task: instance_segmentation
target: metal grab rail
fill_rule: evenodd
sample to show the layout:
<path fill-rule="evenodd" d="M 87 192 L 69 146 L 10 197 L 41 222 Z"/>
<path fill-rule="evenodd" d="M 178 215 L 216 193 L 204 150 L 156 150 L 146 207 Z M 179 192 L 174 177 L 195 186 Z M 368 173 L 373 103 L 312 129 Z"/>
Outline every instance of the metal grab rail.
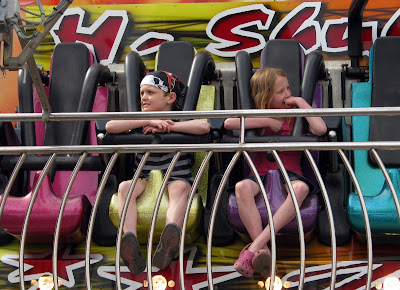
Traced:
<path fill-rule="evenodd" d="M 42 177 L 48 170 L 57 155 L 66 154 L 82 154 L 81 161 L 90 153 L 109 154 L 114 154 L 108 165 L 101 182 L 91 216 L 86 244 L 86 267 L 85 271 L 87 288 L 91 290 L 90 273 L 90 257 L 91 235 L 97 208 L 97 204 L 110 172 L 119 154 L 137 152 L 204 152 L 208 153 L 190 194 L 189 203 L 191 202 L 204 167 L 215 152 L 236 152 L 229 165 L 220 183 L 211 216 L 209 235 L 207 241 L 207 269 L 209 288 L 213 289 L 211 257 L 213 226 L 221 192 L 234 165 L 242 152 L 251 167 L 253 168 L 251 158 L 247 155 L 247 151 L 304 151 L 311 164 L 320 186 L 326 207 L 327 205 L 332 239 L 332 267 L 331 288 L 334 288 L 337 269 L 336 246 L 333 220 L 326 189 L 321 176 L 309 152 L 310 150 L 329 151 L 338 151 L 356 188 L 361 203 L 366 230 L 368 249 L 368 257 L 366 286 L 369 290 L 371 286 L 373 250 L 371 234 L 365 202 L 353 170 L 343 151 L 348 150 L 370 150 L 377 161 L 389 187 L 396 206 L 397 213 L 400 220 L 400 205 L 394 187 L 376 150 L 400 150 L 400 141 L 358 142 L 334 142 L 320 143 L 316 142 L 280 143 L 244 143 L 242 137 L 238 144 L 213 143 L 207 144 L 188 144 L 108 145 L 46 146 L 12 146 L 0 147 L 0 155 L 21 155 L 20 160 L 15 167 L 4 193 L 0 209 L 0 219 L 8 194 L 23 163 L 27 156 L 33 154 L 47 154 L 51 155 L 47 164 L 35 189 L 36 194 L 41 184 Z M 219 117 L 274 116 L 282 115 L 303 116 L 324 115 L 328 116 L 339 115 L 338 109 L 313 109 L 311 110 L 277 110 L 273 112 L 264 110 L 227 111 L 207 112 L 190 112 L 191 119 L 196 116 L 200 117 L 215 118 Z M 97 113 L 73 113 L 65 114 L 51 113 L 49 119 L 53 121 L 81 120 L 94 117 L 101 119 L 109 119 L 113 113 L 105 113 L 106 117 Z M 301 259 L 299 285 L 301 290 L 304 283 L 305 254 L 304 239 L 298 207 L 292 187 L 290 193 L 296 209 L 296 217 L 299 222 L 299 226 L 301 250 Z M 400 108 L 373 108 L 373 111 L 362 109 L 340 110 L 340 114 L 349 113 L 356 115 L 400 115 Z M 117 277 L 117 286 L 120 290 L 119 254 L 122 227 L 128 205 L 125 204 L 119 229 L 115 264 Z M 23 290 L 24 278 L 23 264 L 25 237 L 30 211 L 28 211 L 22 237 L 20 249 L 20 283 Z M 135 118 L 154 118 L 155 114 L 150 115 L 141 112 L 139 113 L 118 113 L 118 119 Z M 7 121 L 15 120 L 19 116 L 24 121 L 35 120 L 41 114 L 29 114 L 31 119 L 27 119 L 25 114 L 13 114 L 12 118 L 2 114 L 0 118 Z M 183 256 L 183 243 L 181 243 L 180 252 L 180 271 L 181 289 L 184 289 Z M 172 116 L 181 118 L 190 113 L 184 112 L 162 113 L 156 115 L 167 118 Z M 54 248 L 56 250 L 63 208 L 61 208 L 60 214 L 55 233 Z M 276 263 L 275 242 L 274 233 L 271 237 L 273 265 Z M 267 209 L 272 231 L 273 227 L 272 217 L 264 190 L 262 190 Z M 136 178 L 140 172 L 140 168 L 136 173 L 129 191 L 127 201 L 129 200 Z M 53 260 L 53 275 L 57 276 L 56 260 Z M 185 212 L 184 225 L 186 225 L 188 217 L 189 204 Z M 151 271 L 148 271 L 149 289 L 152 289 L 151 276 Z M 153 235 L 156 212 L 155 211 L 150 239 Z M 67 196 L 73 181 L 73 175 L 66 191 Z M 34 194 L 30 205 L 32 209 L 36 195 Z M 157 209 L 161 200 L 159 195 L 156 207 Z M 75 175 L 79 170 L 80 164 L 77 164 L 77 169 Z M 148 266 L 151 266 L 151 259 L 148 259 Z M 286 171 L 280 163 L 281 171 Z M 284 173 L 284 178 L 288 181 L 288 176 Z M 148 252 L 151 252 L 151 244 L 149 244 Z M 163 180 L 163 188 L 166 184 L 166 179 Z M 182 232 L 182 238 L 185 233 L 185 228 Z M 278 160 L 278 156 L 274 154 Z"/>
<path fill-rule="evenodd" d="M 58 121 L 71 121 L 94 120 L 121 120 L 136 119 L 140 120 L 153 119 L 174 119 L 213 118 L 252 117 L 299 117 L 322 116 L 371 116 L 380 115 L 393 116 L 400 115 L 400 107 L 366 107 L 362 108 L 329 108 L 295 109 L 263 110 L 259 109 L 243 110 L 226 110 L 204 111 L 173 111 L 163 112 L 159 111 L 155 112 L 116 112 L 66 113 L 50 113 L 47 122 Z M 42 121 L 42 114 L 38 113 L 18 113 L 14 114 L 8 113 L 0 114 L 0 122 L 29 121 Z"/>

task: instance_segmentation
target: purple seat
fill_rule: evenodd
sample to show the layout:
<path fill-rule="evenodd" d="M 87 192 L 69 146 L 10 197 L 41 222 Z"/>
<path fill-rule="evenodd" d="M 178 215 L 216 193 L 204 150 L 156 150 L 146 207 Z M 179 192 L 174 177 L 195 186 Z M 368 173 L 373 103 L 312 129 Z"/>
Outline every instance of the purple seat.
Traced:
<path fill-rule="evenodd" d="M 304 69 L 304 54 L 298 42 L 294 40 L 269 40 L 261 55 L 261 67 L 277 67 L 283 69 L 287 74 L 293 96 L 302 96 L 310 104 L 314 107 L 321 107 L 322 101 L 322 87 L 316 84 L 317 76 L 321 69 L 324 69 L 322 56 L 317 54 L 312 55 L 309 62 Z M 307 197 L 300 208 L 304 232 L 309 233 L 315 228 L 318 215 L 318 197 L 315 192 L 317 192 L 318 184 L 312 169 L 307 160 L 302 163 L 303 174 L 307 178 L 314 184 L 315 189 Z M 242 109 L 251 109 L 251 98 L 250 94 L 249 83 L 251 76 L 252 66 L 251 61 L 247 53 L 240 52 L 236 57 L 236 65 L 239 95 Z M 299 118 L 295 120 L 292 136 L 273 136 L 272 139 L 268 136 L 258 136 L 257 134 L 246 131 L 245 142 L 279 142 L 316 141 L 320 138 L 306 134 L 306 121 Z M 271 170 L 268 174 L 264 185 L 271 206 L 272 214 L 274 214 L 287 197 L 287 193 L 283 185 L 283 179 L 280 174 L 280 170 Z M 227 212 L 228 219 L 234 230 L 240 234 L 247 235 L 247 232 L 240 218 L 235 195 L 230 194 Z M 255 197 L 256 205 L 260 213 L 264 228 L 268 223 L 268 217 L 265 203 L 261 193 Z M 289 234 L 298 234 L 297 218 L 294 218 L 291 222 L 281 229 L 280 233 Z M 318 152 L 312 152 L 314 160 L 318 163 Z"/>
<path fill-rule="evenodd" d="M 286 191 L 283 185 L 283 179 L 280 174 L 280 170 L 272 170 L 267 173 L 269 177 L 264 180 L 268 180 L 271 182 L 265 182 L 264 184 L 269 202 L 271 207 L 272 214 L 274 214 L 286 199 L 287 195 Z M 304 201 L 300 209 L 304 231 L 306 233 L 307 233 L 313 230 L 315 226 L 318 214 L 317 215 L 318 203 L 318 197 L 315 193 L 309 195 Z M 228 219 L 232 226 L 238 233 L 247 234 L 247 232 L 240 218 L 235 194 L 231 194 L 229 197 L 228 210 Z M 268 226 L 268 216 L 265 203 L 262 194 L 258 194 L 255 198 L 256 204 L 262 219 L 263 227 Z M 279 231 L 288 234 L 297 234 L 298 230 L 297 219 L 295 218 Z"/>

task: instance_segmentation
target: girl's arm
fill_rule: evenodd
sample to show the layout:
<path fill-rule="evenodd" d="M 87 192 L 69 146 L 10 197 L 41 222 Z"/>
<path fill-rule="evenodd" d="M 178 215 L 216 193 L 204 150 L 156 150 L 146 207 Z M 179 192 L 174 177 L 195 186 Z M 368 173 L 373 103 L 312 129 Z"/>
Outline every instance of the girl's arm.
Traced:
<path fill-rule="evenodd" d="M 245 129 L 268 128 L 266 127 L 270 128 L 273 132 L 278 132 L 281 130 L 283 122 L 277 119 L 273 118 L 266 117 L 262 118 L 245 118 Z M 224 121 L 224 125 L 225 129 L 230 130 L 239 130 L 240 128 L 240 118 L 229 118 Z"/>
<path fill-rule="evenodd" d="M 321 117 L 306 117 L 306 119 L 309 125 L 309 132 L 315 135 L 320 136 L 326 133 L 327 129 L 325 122 Z M 301 109 L 312 109 L 312 108 L 303 98 L 299 97 L 290 97 L 285 100 L 285 104 L 287 108 L 292 108 L 296 106 Z"/>

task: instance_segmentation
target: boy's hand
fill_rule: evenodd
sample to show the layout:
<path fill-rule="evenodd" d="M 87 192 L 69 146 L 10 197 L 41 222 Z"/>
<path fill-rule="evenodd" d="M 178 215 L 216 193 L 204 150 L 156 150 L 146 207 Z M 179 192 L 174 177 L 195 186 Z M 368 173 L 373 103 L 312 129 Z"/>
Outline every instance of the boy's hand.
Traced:
<path fill-rule="evenodd" d="M 164 132 L 170 133 L 171 127 L 174 123 L 172 120 L 150 120 L 148 125 L 143 128 L 143 133 L 146 134 L 149 132 L 154 133 L 166 133 Z"/>

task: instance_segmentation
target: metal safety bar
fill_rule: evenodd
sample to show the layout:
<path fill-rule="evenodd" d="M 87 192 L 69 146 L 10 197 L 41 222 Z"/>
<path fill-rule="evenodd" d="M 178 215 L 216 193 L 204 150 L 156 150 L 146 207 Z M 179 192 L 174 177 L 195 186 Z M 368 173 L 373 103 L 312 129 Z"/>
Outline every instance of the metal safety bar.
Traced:
<path fill-rule="evenodd" d="M 145 153 L 132 179 L 126 202 L 123 208 L 118 233 L 115 260 L 117 289 L 121 289 L 120 264 L 120 247 L 123 227 L 129 202 L 135 185 L 146 161 L 151 152 L 176 152 L 175 156 L 166 173 L 156 201 L 151 226 L 147 251 L 151 253 L 156 218 L 166 184 L 174 166 L 182 152 L 207 152 L 190 192 L 184 218 L 179 251 L 180 255 L 180 281 L 181 289 L 185 289 L 183 266 L 183 260 L 185 233 L 190 209 L 200 179 L 212 155 L 218 152 L 235 152 L 226 169 L 220 182 L 212 209 L 207 240 L 207 278 L 209 289 L 213 289 L 212 256 L 212 240 L 216 215 L 222 192 L 234 166 L 242 153 L 259 183 L 266 207 L 271 231 L 272 281 L 275 276 L 276 254 L 276 245 L 274 228 L 271 209 L 264 187 L 248 152 L 261 151 L 272 151 L 288 187 L 295 209 L 298 224 L 300 248 L 300 264 L 299 289 L 303 289 L 305 274 L 305 239 L 299 207 L 295 194 L 287 173 L 276 151 L 303 151 L 310 163 L 320 186 L 323 199 L 327 209 L 331 238 L 332 262 L 331 289 L 335 288 L 337 268 L 337 254 L 334 222 L 327 191 L 318 168 L 310 153 L 311 150 L 328 151 L 337 151 L 343 162 L 355 188 L 361 204 L 366 231 L 368 260 L 367 269 L 366 288 L 371 289 L 373 253 L 372 236 L 365 201 L 359 184 L 353 169 L 344 151 L 349 150 L 369 150 L 376 160 L 385 178 L 396 206 L 397 214 L 400 221 L 400 207 L 396 192 L 385 167 L 376 150 L 400 150 L 400 141 L 358 142 L 319 142 L 245 143 L 243 136 L 244 127 L 242 125 L 240 143 L 180 144 L 116 145 L 45 146 L 8 146 L 0 147 L 0 155 L 21 155 L 15 167 L 6 186 L 0 208 L 0 220 L 2 215 L 6 201 L 16 177 L 28 155 L 37 154 L 49 154 L 49 158 L 40 175 L 39 180 L 35 187 L 29 206 L 21 235 L 19 266 L 20 289 L 24 289 L 24 259 L 25 241 L 29 220 L 36 196 L 45 176 L 56 159 L 57 155 L 68 154 L 77 154 L 81 155 L 72 174 L 62 202 L 55 231 L 53 250 L 53 275 L 57 278 L 57 257 L 58 243 L 63 213 L 68 196 L 76 176 L 88 154 L 113 154 L 107 165 L 102 177 L 91 214 L 86 242 L 85 266 L 86 288 L 91 290 L 90 263 L 91 239 L 93 231 L 95 217 L 102 192 L 119 155 L 123 153 Z M 334 109 L 291 110 L 246 110 L 198 112 L 155 112 L 150 114 L 142 113 L 50 113 L 49 121 L 126 119 L 133 118 L 141 119 L 160 118 L 202 118 L 241 117 L 242 121 L 247 117 L 267 116 L 271 117 L 286 116 L 314 116 L 321 115 L 325 116 L 360 115 L 400 115 L 400 107 L 390 108 Z M 0 114 L 0 121 L 41 121 L 41 114 Z M 152 289 L 152 272 L 148 269 L 148 288 Z M 147 267 L 151 269 L 151 258 L 148 254 Z M 272 289 L 273 280 L 269 287 Z M 56 281 L 54 287 L 58 289 Z"/>
<path fill-rule="evenodd" d="M 264 110 L 259 109 L 245 110 L 226 110 L 204 111 L 167 111 L 163 112 L 159 111 L 155 112 L 105 112 L 75 113 L 71 112 L 65 113 L 50 113 L 47 122 L 56 121 L 72 121 L 95 120 L 121 120 L 136 119 L 140 120 L 153 119 L 171 119 L 214 118 L 253 117 L 297 117 L 326 116 L 373 116 L 380 115 L 393 116 L 400 115 L 400 107 L 367 107 L 363 108 L 330 108 L 294 109 Z M 14 114 L 8 113 L 0 114 L 0 121 L 42 121 L 42 114 L 38 113 L 20 113 Z"/>

